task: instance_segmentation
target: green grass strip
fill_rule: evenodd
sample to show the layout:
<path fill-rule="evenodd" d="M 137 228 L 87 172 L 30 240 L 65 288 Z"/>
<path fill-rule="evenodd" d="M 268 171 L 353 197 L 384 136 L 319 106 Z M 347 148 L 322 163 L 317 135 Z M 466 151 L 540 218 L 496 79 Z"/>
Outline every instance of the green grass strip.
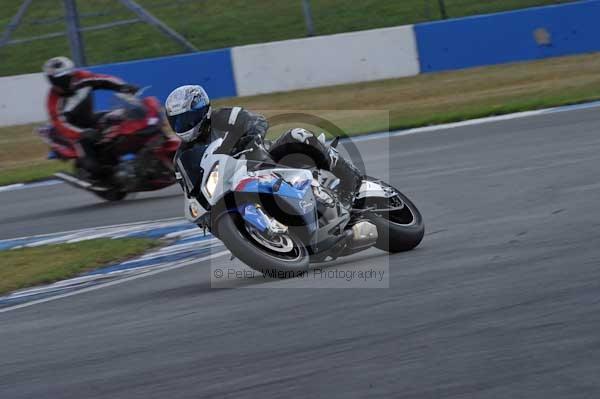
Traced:
<path fill-rule="evenodd" d="M 2 251 L 0 266 L 0 295 L 20 289 L 64 280 L 112 263 L 122 261 L 137 256 L 158 245 L 158 241 L 150 239 L 131 238 L 115 239 L 101 238 L 76 243 L 51 245 Z"/>

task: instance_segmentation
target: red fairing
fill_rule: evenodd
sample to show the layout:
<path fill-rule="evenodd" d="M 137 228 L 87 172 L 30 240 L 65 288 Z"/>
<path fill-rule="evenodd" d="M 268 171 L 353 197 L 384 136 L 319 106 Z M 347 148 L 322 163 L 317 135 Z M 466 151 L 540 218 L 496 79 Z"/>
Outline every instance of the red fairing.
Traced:
<path fill-rule="evenodd" d="M 162 147 L 164 152 L 171 154 L 174 156 L 176 151 L 177 151 L 181 143 L 180 139 L 177 137 L 173 136 L 169 136 L 168 139 Z"/>
<path fill-rule="evenodd" d="M 138 132 L 144 129 L 148 126 L 148 118 L 143 119 L 135 120 L 126 120 L 117 126 L 113 127 L 110 133 L 107 134 L 107 137 L 113 139 L 119 136 L 125 136 L 134 135 Z"/>
<path fill-rule="evenodd" d="M 154 116 L 159 117 L 161 108 L 160 103 L 156 97 L 147 97 L 143 99 L 143 103 L 148 107 L 148 110 L 149 116 Z"/>
<path fill-rule="evenodd" d="M 164 143 L 159 149 L 155 152 L 157 157 L 161 159 L 164 162 L 168 164 L 172 164 L 175 154 L 181 143 L 180 138 L 168 136 L 167 140 Z"/>
<path fill-rule="evenodd" d="M 117 145 L 113 148 L 118 155 L 130 152 L 136 152 L 146 145 L 151 145 L 152 141 L 160 139 L 165 141 L 154 150 L 155 155 L 168 166 L 172 166 L 174 156 L 180 144 L 179 138 L 165 134 L 163 130 L 163 123 L 159 99 L 152 97 L 147 97 L 141 100 L 145 113 L 140 119 L 125 119 L 110 127 L 104 133 L 102 142 L 106 143 L 115 141 Z M 81 156 L 77 142 L 83 129 L 68 125 L 61 116 L 58 111 L 62 105 L 62 97 L 57 93 L 50 92 L 49 103 L 52 114 L 53 128 L 39 133 L 61 159 L 75 159 Z M 93 79 L 88 74 L 85 79 Z"/>
<path fill-rule="evenodd" d="M 167 139 L 164 143 L 160 150 L 159 156 L 168 159 L 168 162 L 171 163 L 175 154 L 181 143 L 180 139 L 176 136 L 167 136 L 166 134 Z M 161 112 L 161 106 L 159 100 L 155 97 L 146 97 L 143 101 L 146 105 L 148 109 L 148 117 L 150 118 L 154 117 L 159 119 L 160 123 L 162 123 Z"/>
<path fill-rule="evenodd" d="M 161 123 L 160 104 L 158 100 L 154 97 L 147 97 L 142 100 L 142 104 L 145 106 L 146 114 L 144 118 L 135 120 L 125 120 L 117 126 L 113 127 L 110 132 L 107 133 L 107 137 L 112 138 L 125 135 L 134 135 L 138 132 L 147 128 L 153 125 L 157 125 Z"/>

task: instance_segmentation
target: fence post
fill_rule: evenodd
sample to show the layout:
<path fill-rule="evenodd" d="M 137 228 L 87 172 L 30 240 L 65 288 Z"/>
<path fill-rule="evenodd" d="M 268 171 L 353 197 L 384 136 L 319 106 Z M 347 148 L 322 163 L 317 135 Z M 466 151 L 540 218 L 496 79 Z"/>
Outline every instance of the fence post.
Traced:
<path fill-rule="evenodd" d="M 16 13 L 11 20 L 11 22 L 7 25 L 3 34 L 0 38 L 0 47 L 4 46 L 10 39 L 13 32 L 17 29 L 20 24 L 22 20 L 24 15 L 32 2 L 32 0 L 25 0 L 21 5 Z"/>
<path fill-rule="evenodd" d="M 442 19 L 447 19 L 448 17 L 445 4 L 445 0 L 438 0 L 440 10 L 440 14 Z"/>
<path fill-rule="evenodd" d="M 157 28 L 167 36 L 181 45 L 189 52 L 194 52 L 198 51 L 195 46 L 179 33 L 168 26 L 168 25 L 157 18 L 152 14 L 133 0 L 120 0 L 120 2 L 138 16 L 143 21 Z"/>
<path fill-rule="evenodd" d="M 306 27 L 307 32 L 307 36 L 314 36 L 315 34 L 313 20 L 312 12 L 310 2 L 310 0 L 303 0 L 303 8 Z"/>
<path fill-rule="evenodd" d="M 66 13 L 67 34 L 69 39 L 73 60 L 77 66 L 85 66 L 86 64 L 84 44 L 81 36 L 78 13 L 75 0 L 64 0 L 64 5 Z"/>

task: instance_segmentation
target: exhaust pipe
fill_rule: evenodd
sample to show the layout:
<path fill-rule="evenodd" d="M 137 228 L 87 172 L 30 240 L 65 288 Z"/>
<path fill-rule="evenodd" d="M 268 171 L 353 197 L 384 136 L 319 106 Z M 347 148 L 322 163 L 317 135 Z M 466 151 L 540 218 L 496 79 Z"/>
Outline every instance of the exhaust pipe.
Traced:
<path fill-rule="evenodd" d="M 347 234 L 345 240 L 345 244 L 337 255 L 338 256 L 346 256 L 366 249 L 372 246 L 376 243 L 378 236 L 377 228 L 374 224 L 368 221 L 361 221 L 352 226 L 352 229 L 346 230 Z"/>
<path fill-rule="evenodd" d="M 352 226 L 350 229 L 344 230 L 343 235 L 336 245 L 331 249 L 313 256 L 310 261 L 319 262 L 323 262 L 329 260 L 333 260 L 341 256 L 346 256 L 366 249 L 372 246 L 376 243 L 378 236 L 377 227 L 369 221 L 361 221 Z"/>
<path fill-rule="evenodd" d="M 349 246 L 354 250 L 356 250 L 372 246 L 377 241 L 378 235 L 377 229 L 375 225 L 368 221 L 361 221 L 352 226 L 352 239 Z"/>

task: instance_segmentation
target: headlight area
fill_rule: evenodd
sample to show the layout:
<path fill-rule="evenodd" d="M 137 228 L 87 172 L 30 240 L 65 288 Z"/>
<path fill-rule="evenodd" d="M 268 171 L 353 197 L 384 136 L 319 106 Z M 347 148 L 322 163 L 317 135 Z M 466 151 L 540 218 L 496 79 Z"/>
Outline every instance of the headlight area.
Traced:
<path fill-rule="evenodd" d="M 219 162 L 215 163 L 210 172 L 205 185 L 206 191 L 209 197 L 212 198 L 216 189 L 219 178 Z"/>

